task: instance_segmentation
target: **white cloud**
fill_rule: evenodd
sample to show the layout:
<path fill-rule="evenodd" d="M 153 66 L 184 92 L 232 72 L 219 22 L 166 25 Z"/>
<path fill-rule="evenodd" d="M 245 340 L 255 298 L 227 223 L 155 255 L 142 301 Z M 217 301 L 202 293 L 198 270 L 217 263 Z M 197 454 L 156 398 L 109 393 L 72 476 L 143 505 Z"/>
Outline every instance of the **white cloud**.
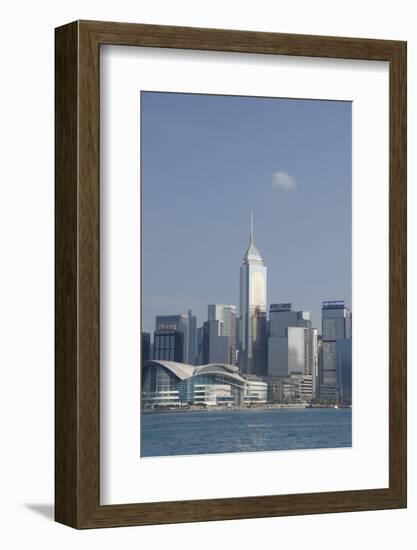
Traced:
<path fill-rule="evenodd" d="M 289 173 L 282 171 L 277 171 L 272 174 L 272 186 L 286 190 L 290 190 L 295 189 L 296 185 L 296 181 Z"/>

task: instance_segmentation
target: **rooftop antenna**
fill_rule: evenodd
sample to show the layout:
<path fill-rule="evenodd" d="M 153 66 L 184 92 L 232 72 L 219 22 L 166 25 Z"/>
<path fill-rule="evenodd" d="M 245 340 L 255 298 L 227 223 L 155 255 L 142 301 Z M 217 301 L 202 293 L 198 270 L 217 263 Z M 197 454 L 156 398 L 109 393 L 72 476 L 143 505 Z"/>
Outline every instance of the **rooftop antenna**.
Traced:
<path fill-rule="evenodd" d="M 250 233 L 250 242 L 252 243 L 254 242 L 253 235 L 253 211 L 251 211 L 251 216 Z"/>

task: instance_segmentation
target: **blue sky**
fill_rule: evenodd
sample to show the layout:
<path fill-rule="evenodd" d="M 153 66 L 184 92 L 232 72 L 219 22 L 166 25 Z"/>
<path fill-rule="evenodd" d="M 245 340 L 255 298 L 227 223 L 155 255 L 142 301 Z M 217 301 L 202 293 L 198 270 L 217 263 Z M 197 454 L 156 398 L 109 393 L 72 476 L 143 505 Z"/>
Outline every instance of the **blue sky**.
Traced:
<path fill-rule="evenodd" d="M 323 300 L 344 299 L 350 308 L 351 302 L 351 102 L 141 92 L 142 265 L 142 330 L 153 331 L 155 314 L 185 313 L 190 308 L 198 316 L 198 327 L 207 317 L 207 303 L 238 304 L 239 270 L 249 239 L 250 213 L 253 209 L 255 242 L 262 254 L 268 269 L 268 303 L 291 302 L 295 308 L 310 311 L 314 325 L 321 331 L 321 304 Z"/>

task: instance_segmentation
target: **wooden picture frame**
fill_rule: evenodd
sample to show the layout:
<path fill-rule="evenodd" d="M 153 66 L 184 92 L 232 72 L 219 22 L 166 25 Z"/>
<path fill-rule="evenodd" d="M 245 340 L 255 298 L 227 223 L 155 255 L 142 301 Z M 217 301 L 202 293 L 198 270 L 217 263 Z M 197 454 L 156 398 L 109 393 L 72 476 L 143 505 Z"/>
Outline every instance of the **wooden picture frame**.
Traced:
<path fill-rule="evenodd" d="M 56 254 L 55 481 L 55 520 L 75 528 L 91 528 L 295 515 L 382 509 L 406 507 L 406 42 L 193 28 L 86 21 L 77 21 L 56 29 Z M 100 198 L 99 175 L 99 66 L 100 46 L 105 44 L 298 56 L 387 61 L 389 65 L 390 98 L 389 141 L 389 459 L 389 487 L 378 489 L 185 501 L 114 505 L 100 505 L 99 488 L 100 403 L 99 304 L 99 204 Z"/>

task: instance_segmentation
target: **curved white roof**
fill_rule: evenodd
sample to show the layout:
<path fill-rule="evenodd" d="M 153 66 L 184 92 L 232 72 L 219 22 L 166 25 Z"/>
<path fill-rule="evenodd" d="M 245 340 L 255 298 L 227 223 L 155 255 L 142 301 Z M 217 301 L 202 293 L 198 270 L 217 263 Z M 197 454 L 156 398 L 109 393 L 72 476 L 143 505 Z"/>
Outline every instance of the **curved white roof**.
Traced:
<path fill-rule="evenodd" d="M 175 362 L 172 361 L 156 360 L 145 361 L 144 366 L 158 365 L 163 367 L 170 371 L 181 380 L 184 380 L 191 377 L 194 373 L 194 366 L 183 363 Z"/>
<path fill-rule="evenodd" d="M 214 375 L 219 374 L 231 379 L 232 379 L 241 383 L 247 382 L 240 376 L 238 368 L 231 365 L 223 364 L 209 364 L 207 365 L 203 365 L 195 368 L 194 376 L 205 375 Z"/>
<path fill-rule="evenodd" d="M 210 364 L 198 366 L 193 366 L 188 364 L 161 360 L 151 360 L 144 362 L 144 366 L 162 366 L 174 374 L 180 381 L 199 375 L 214 375 L 219 374 L 239 382 L 243 383 L 247 382 L 240 376 L 238 367 L 225 364 Z"/>
<path fill-rule="evenodd" d="M 239 371 L 238 367 L 227 364 L 217 363 L 211 363 L 213 364 L 208 364 L 195 367 L 195 374 L 200 374 L 203 372 L 215 370 L 220 371 L 225 371 L 231 373 L 236 373 L 236 375 Z"/>

